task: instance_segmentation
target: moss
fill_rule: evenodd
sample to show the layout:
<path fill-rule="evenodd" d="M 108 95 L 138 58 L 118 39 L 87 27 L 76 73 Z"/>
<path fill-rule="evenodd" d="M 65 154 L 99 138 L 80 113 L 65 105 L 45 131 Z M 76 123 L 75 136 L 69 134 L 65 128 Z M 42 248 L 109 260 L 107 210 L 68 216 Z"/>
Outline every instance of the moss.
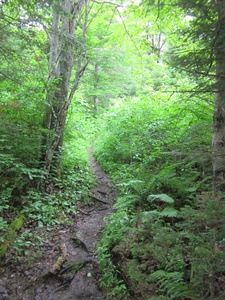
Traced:
<path fill-rule="evenodd" d="M 61 256 L 59 258 L 58 256 L 57 262 L 53 265 L 52 266 L 51 273 L 55 274 L 56 273 L 59 271 L 60 271 L 61 267 L 65 260 L 65 257 Z"/>
<path fill-rule="evenodd" d="M 8 248 L 10 247 L 12 243 L 15 239 L 17 235 L 17 232 L 21 229 L 23 225 L 25 220 L 25 216 L 21 215 L 18 217 L 10 224 L 8 229 L 7 232 L 3 235 L 3 239 L 4 241 L 2 245 L 0 245 L 0 260 L 4 257 L 6 253 Z"/>
<path fill-rule="evenodd" d="M 3 236 L 4 241 L 8 241 L 9 242 L 14 240 L 15 236 L 17 233 L 13 230 L 8 229 L 7 233 Z"/>
<path fill-rule="evenodd" d="M 0 245 L 0 259 L 2 259 L 4 257 L 7 250 L 9 246 L 9 244 L 5 242 L 3 245 Z"/>
<path fill-rule="evenodd" d="M 24 223 L 25 219 L 25 216 L 23 215 L 21 215 L 15 219 L 10 225 L 9 228 L 15 231 L 19 231 L 22 227 Z"/>

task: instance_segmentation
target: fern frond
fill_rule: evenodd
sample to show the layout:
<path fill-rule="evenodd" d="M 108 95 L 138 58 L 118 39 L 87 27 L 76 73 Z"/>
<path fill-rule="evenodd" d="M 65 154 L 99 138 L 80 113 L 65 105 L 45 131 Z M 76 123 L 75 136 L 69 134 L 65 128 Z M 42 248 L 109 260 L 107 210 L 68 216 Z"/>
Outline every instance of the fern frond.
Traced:
<path fill-rule="evenodd" d="M 149 195 L 147 199 L 147 201 L 152 202 L 157 201 L 161 201 L 166 203 L 170 203 L 170 204 L 174 203 L 174 199 L 169 196 L 166 194 L 159 194 L 155 195 Z"/>
<path fill-rule="evenodd" d="M 153 211 L 146 211 L 141 213 L 142 221 L 143 223 L 148 222 L 154 218 L 155 217 L 160 215 L 159 211 L 155 210 L 151 210 Z"/>
<path fill-rule="evenodd" d="M 179 211 L 171 207 L 165 207 L 167 208 L 163 208 L 165 209 L 159 213 L 159 215 L 165 217 L 169 217 L 174 218 L 172 217 L 177 217 L 178 212 Z"/>
<path fill-rule="evenodd" d="M 114 206 L 115 210 L 116 209 L 128 208 L 136 203 L 141 201 L 141 197 L 138 195 L 126 195 L 122 197 L 120 197 L 118 198 L 116 204 Z"/>
<path fill-rule="evenodd" d="M 183 281 L 183 274 L 180 272 L 167 272 L 163 270 L 159 270 L 149 275 L 148 280 L 151 281 L 155 281 L 159 287 L 158 291 L 168 296 L 172 299 L 187 295 L 188 295 L 190 291 L 189 292 L 188 284 Z"/>
<path fill-rule="evenodd" d="M 143 190 L 145 186 L 145 182 L 141 180 L 129 180 L 128 182 L 124 182 L 117 184 L 117 186 L 128 191 L 134 191 L 138 193 L 142 193 Z"/>

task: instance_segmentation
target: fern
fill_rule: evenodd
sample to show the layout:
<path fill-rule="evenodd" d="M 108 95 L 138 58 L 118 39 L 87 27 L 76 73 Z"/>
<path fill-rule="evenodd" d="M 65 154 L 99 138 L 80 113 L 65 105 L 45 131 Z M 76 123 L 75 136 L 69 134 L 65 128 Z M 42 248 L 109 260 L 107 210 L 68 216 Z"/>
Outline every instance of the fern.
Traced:
<path fill-rule="evenodd" d="M 161 201 L 167 203 L 172 204 L 174 203 L 174 199 L 169 196 L 166 194 L 159 194 L 155 195 L 149 195 L 147 199 L 148 201 L 152 203 L 152 202 L 157 201 Z"/>
<path fill-rule="evenodd" d="M 134 191 L 138 193 L 142 194 L 145 184 L 145 182 L 141 180 L 129 180 L 128 182 L 124 182 L 116 185 L 119 187 L 122 189 L 123 189 L 127 192 L 134 192 Z"/>
<path fill-rule="evenodd" d="M 172 217 L 177 217 L 178 211 L 179 210 L 177 210 L 172 207 L 165 207 L 167 208 L 163 208 L 165 209 L 159 213 L 159 216 L 165 217 L 169 217 L 174 218 Z"/>
<path fill-rule="evenodd" d="M 147 279 L 149 282 L 155 281 L 158 286 L 158 292 L 162 293 L 172 299 L 184 296 L 190 295 L 188 284 L 183 281 L 183 273 L 179 272 L 168 272 L 161 270 L 159 270 L 149 275 Z"/>
<path fill-rule="evenodd" d="M 120 197 L 118 198 L 116 204 L 114 206 L 115 209 L 127 209 L 133 207 L 136 203 L 141 201 L 141 197 L 138 195 L 126 195 L 122 197 Z"/>

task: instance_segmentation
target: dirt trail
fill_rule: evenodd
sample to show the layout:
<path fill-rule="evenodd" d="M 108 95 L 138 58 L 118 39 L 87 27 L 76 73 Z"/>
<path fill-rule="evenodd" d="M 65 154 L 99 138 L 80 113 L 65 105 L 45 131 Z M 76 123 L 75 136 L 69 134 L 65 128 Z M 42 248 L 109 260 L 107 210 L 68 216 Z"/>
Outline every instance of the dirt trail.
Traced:
<path fill-rule="evenodd" d="M 76 203 L 76 208 L 79 212 L 75 217 L 72 225 L 67 224 L 59 227 L 54 226 L 46 228 L 36 229 L 36 233 L 42 234 L 42 242 L 37 249 L 25 256 L 21 256 L 19 261 L 14 259 L 13 252 L 9 253 L 0 268 L 0 299 L 15 300 L 56 300 L 83 299 L 104 300 L 108 299 L 104 292 L 99 289 L 98 282 L 100 275 L 99 265 L 95 253 L 96 244 L 99 240 L 99 233 L 103 230 L 105 223 L 104 218 L 112 213 L 112 209 L 113 201 L 116 196 L 113 186 L 106 174 L 102 171 L 99 165 L 93 158 L 92 149 L 89 152 L 90 155 L 91 167 L 95 175 L 97 186 L 90 192 L 93 197 L 93 202 L 88 204 L 80 203 Z M 29 224 L 24 230 L 33 232 L 33 228 L 29 229 Z M 42 232 L 48 231 L 47 236 Z"/>

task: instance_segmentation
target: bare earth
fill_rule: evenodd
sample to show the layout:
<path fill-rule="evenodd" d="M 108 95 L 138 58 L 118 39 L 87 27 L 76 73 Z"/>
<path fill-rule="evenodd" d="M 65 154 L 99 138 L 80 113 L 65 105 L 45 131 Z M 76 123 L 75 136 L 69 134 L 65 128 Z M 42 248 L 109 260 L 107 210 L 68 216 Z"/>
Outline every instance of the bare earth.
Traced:
<path fill-rule="evenodd" d="M 38 228 L 34 228 L 28 222 L 23 230 L 29 232 L 36 232 L 37 236 L 41 236 L 41 243 L 35 248 L 25 255 L 21 254 L 18 258 L 14 250 L 10 250 L 5 259 L 0 266 L 0 300 L 4 299 L 11 300 L 58 300 L 81 299 L 105 300 L 109 299 L 104 292 L 99 287 L 99 279 L 101 274 L 95 252 L 95 248 L 105 224 L 104 218 L 112 213 L 112 209 L 113 201 L 116 196 L 113 186 L 106 174 L 102 171 L 99 165 L 93 158 L 92 149 L 90 149 L 91 168 L 94 172 L 97 184 L 98 184 L 90 193 L 93 197 L 93 202 L 87 204 L 75 202 L 74 207 L 79 213 L 73 216 L 71 224 L 56 226 Z"/>

